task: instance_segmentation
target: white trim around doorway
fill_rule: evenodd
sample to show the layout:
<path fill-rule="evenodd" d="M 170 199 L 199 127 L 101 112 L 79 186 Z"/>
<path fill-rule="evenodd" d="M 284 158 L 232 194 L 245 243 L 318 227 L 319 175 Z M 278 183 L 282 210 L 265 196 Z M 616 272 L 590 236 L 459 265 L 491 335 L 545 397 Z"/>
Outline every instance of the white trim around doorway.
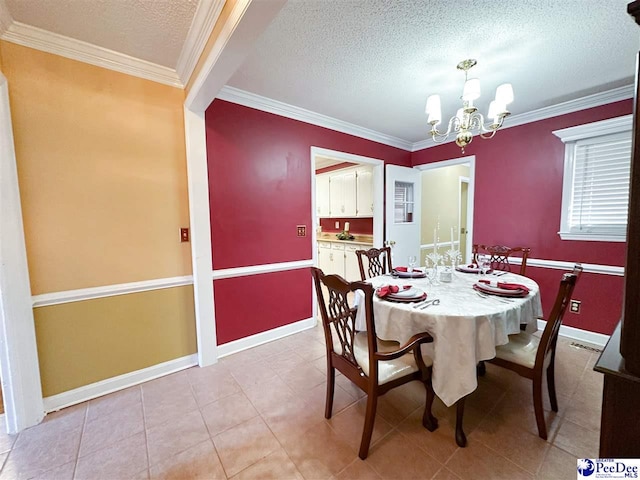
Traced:
<path fill-rule="evenodd" d="M 475 196 L 475 164 L 476 160 L 475 155 L 468 156 L 452 159 L 414 166 L 414 168 L 424 171 L 438 168 L 465 164 L 469 164 L 467 211 L 467 223 L 468 227 L 467 240 L 467 245 L 465 254 L 465 258 L 471 258 L 471 253 L 473 241 L 474 198 Z"/>
<path fill-rule="evenodd" d="M 0 299 L 0 366 L 7 433 L 14 434 L 28 427 L 38 424 L 44 418 L 44 410 L 33 313 L 31 302 L 30 280 L 27 262 L 26 249 L 11 118 L 7 79 L 0 73 L 0 167 L 0 230 L 1 234 L 0 247 L 0 291 L 2 295 Z"/>

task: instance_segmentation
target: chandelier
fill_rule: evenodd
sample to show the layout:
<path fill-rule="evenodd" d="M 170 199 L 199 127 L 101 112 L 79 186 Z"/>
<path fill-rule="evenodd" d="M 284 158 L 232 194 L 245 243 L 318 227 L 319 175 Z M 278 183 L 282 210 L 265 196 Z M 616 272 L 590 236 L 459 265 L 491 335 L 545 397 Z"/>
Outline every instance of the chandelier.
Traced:
<path fill-rule="evenodd" d="M 490 104 L 487 118 L 492 120 L 490 124 L 477 109 L 473 103 L 480 95 L 480 82 L 478 78 L 468 78 L 468 71 L 478 63 L 473 59 L 462 60 L 456 68 L 465 72 L 465 81 L 461 98 L 463 104 L 454 117 L 449 120 L 446 132 L 442 132 L 437 129 L 437 125 L 441 123 L 442 117 L 440 95 L 432 95 L 427 98 L 426 111 L 428 118 L 428 122 L 431 126 L 430 133 L 435 143 L 443 142 L 452 133 L 456 134 L 456 144 L 461 147 L 463 153 L 466 146 L 472 142 L 474 133 L 485 139 L 492 138 L 496 132 L 503 124 L 504 120 L 510 113 L 505 106 L 513 101 L 513 92 L 511 84 L 506 83 L 497 87 L 495 99 Z"/>

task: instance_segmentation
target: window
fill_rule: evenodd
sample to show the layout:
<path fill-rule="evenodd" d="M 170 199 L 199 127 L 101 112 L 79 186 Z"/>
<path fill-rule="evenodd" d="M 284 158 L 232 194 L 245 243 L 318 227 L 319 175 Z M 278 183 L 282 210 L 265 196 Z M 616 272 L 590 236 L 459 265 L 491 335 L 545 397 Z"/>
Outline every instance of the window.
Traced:
<path fill-rule="evenodd" d="M 412 183 L 395 181 L 394 215 L 394 223 L 409 223 L 413 222 L 414 200 L 414 192 L 413 190 L 414 186 Z"/>
<path fill-rule="evenodd" d="M 565 153 L 561 221 L 559 235 L 564 240 L 619 241 L 625 241 L 627 222 L 630 174 L 632 115 L 573 127 L 552 132 L 565 143 Z"/>

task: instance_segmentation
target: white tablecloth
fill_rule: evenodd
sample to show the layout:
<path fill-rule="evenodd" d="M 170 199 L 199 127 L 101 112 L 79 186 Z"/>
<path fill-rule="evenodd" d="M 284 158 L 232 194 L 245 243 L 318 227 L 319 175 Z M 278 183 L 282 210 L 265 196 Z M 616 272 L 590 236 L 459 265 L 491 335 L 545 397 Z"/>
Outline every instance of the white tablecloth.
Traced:
<path fill-rule="evenodd" d="M 542 315 L 542 310 L 538 285 L 532 279 L 511 273 L 497 277 L 488 274 L 487 279 L 495 281 L 519 283 L 527 286 L 531 291 L 525 298 L 481 297 L 472 287 L 479 279 L 478 275 L 458 272 L 454 272 L 452 282 L 432 286 L 427 279 L 404 279 L 381 276 L 369 280 L 375 288 L 384 285 L 411 285 L 428 293 L 428 299 L 440 299 L 440 304 L 422 309 L 415 309 L 413 303 L 397 303 L 374 297 L 374 313 L 377 337 L 386 340 L 394 340 L 404 344 L 416 333 L 427 332 L 433 336 L 434 343 L 426 348 L 433 360 L 433 387 L 435 392 L 447 406 L 453 405 L 456 401 L 477 389 L 476 365 L 479 361 L 494 358 L 496 354 L 495 347 L 508 343 L 508 334 L 520 333 L 520 323 L 528 324 L 527 331 L 536 331 L 538 317 Z M 359 308 L 355 327 L 364 330 L 363 308 L 361 308 L 362 297 L 357 295 L 355 301 Z"/>

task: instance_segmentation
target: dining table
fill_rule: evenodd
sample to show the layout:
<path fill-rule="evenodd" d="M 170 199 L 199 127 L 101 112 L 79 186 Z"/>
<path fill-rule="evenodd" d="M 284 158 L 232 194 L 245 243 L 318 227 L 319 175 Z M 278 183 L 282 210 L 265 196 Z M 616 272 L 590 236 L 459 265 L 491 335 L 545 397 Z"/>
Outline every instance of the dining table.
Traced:
<path fill-rule="evenodd" d="M 539 286 L 531 278 L 508 272 L 491 272 L 483 275 L 450 269 L 445 281 L 440 281 L 436 275 L 424 276 L 420 274 L 425 268 L 411 273 L 396 272 L 403 276 L 387 274 L 366 280 L 379 292 L 381 287 L 392 286 L 401 291 L 410 288 L 421 295 L 414 301 L 393 301 L 386 297 L 374 296 L 373 306 L 376 334 L 379 338 L 404 344 L 416 333 L 428 332 L 433 338 L 433 343 L 423 346 L 423 354 L 430 356 L 433 362 L 432 371 L 432 383 L 434 391 L 446 406 L 457 404 L 458 416 L 456 427 L 456 441 L 461 446 L 467 445 L 462 425 L 465 397 L 477 388 L 477 364 L 496 357 L 496 346 L 508 344 L 510 335 L 520 333 L 522 324 L 529 333 L 537 331 L 537 320 L 542 314 Z M 490 293 L 495 287 L 506 285 L 523 285 L 528 292 L 517 297 L 508 293 L 503 296 Z M 364 308 L 358 308 L 356 318 L 356 329 L 365 330 Z M 362 297 L 356 296 L 355 305 L 362 304 Z"/>

